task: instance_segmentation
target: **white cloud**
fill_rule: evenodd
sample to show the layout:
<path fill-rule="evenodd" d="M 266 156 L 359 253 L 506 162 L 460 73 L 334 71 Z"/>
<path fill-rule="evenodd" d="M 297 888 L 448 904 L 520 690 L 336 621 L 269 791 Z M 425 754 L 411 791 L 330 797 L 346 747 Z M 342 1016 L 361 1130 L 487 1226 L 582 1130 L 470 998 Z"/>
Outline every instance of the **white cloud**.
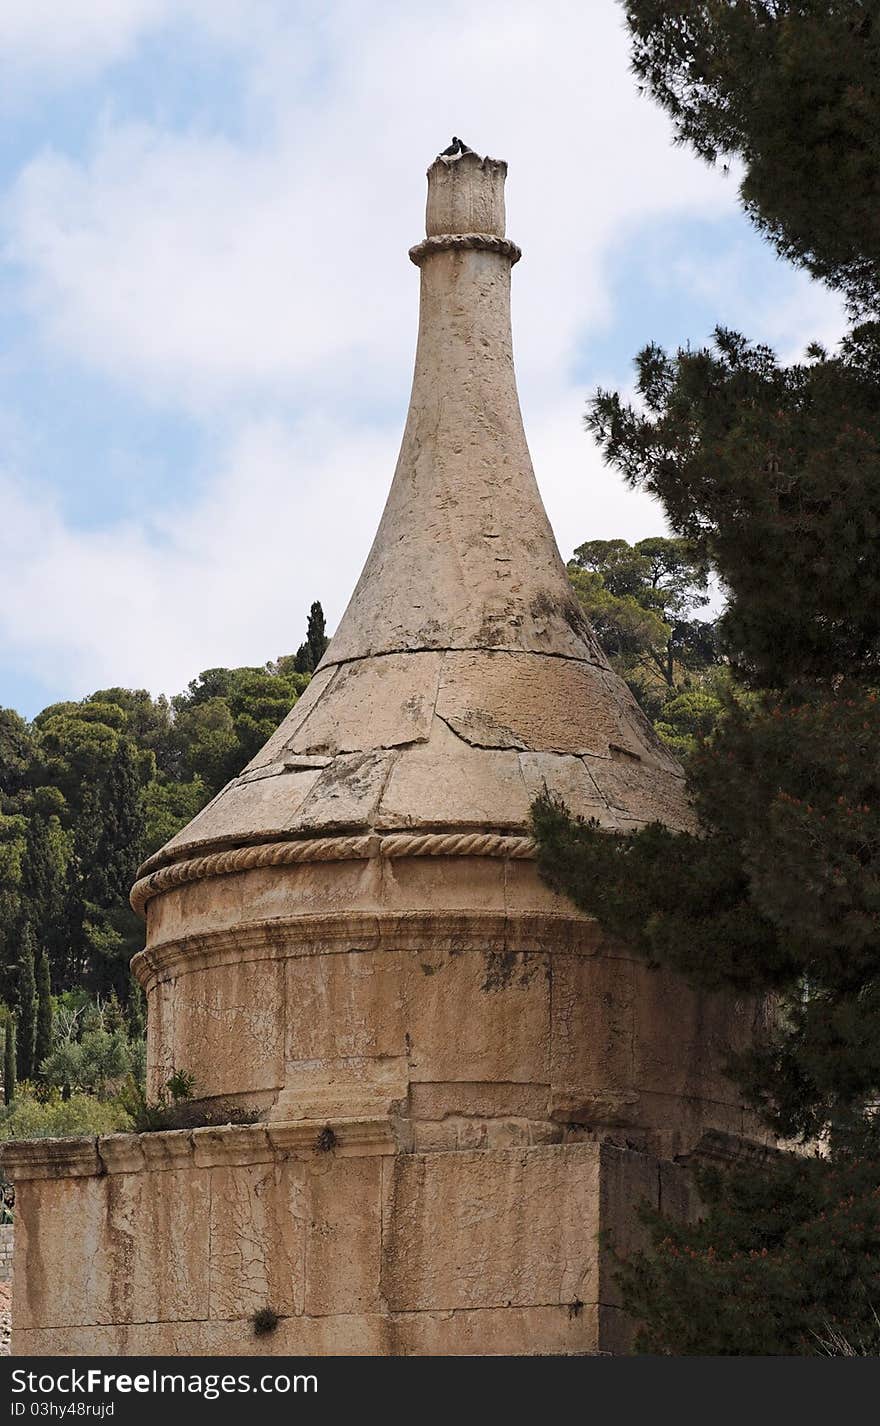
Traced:
<path fill-rule="evenodd" d="M 85 162 L 46 152 L 28 164 L 13 192 L 8 215 L 8 253 L 23 268 L 29 299 L 49 341 L 74 357 L 164 399 L 195 407 L 262 389 L 338 393 L 364 382 L 394 389 L 412 350 L 415 279 L 404 252 L 423 232 L 424 167 L 452 128 L 512 160 L 508 227 L 527 255 L 517 277 L 517 335 L 521 366 L 545 373 L 548 391 L 558 384 L 580 330 L 608 310 L 602 259 L 623 225 L 666 213 L 724 211 L 734 202 L 731 185 L 669 144 L 666 120 L 633 92 L 616 5 L 484 5 L 411 8 L 339 6 L 330 77 L 318 91 L 302 86 L 300 50 L 267 57 L 259 79 L 274 103 L 261 146 L 254 148 L 219 137 L 168 132 L 131 124 L 104 128 Z M 285 67 L 300 81 L 285 85 Z"/>
<path fill-rule="evenodd" d="M 4 71 L 5 101 L 9 102 L 9 87 L 14 95 L 26 89 L 36 75 L 52 77 L 56 82 L 72 83 L 125 56 L 145 31 L 166 20 L 171 12 L 171 0 L 61 0 L 4 0 L 0 13 L 0 58 Z"/>
<path fill-rule="evenodd" d="M 84 82 L 115 63 L 128 58 L 142 40 L 169 25 L 193 24 L 210 39 L 247 48 L 250 39 L 265 35 L 267 23 L 273 20 L 279 0 L 4 0 L 0 8 L 0 60 L 4 73 L 3 102 L 6 106 L 32 96 L 37 88 L 44 99 L 46 83 L 61 88 Z"/>
<path fill-rule="evenodd" d="M 9 476 L 0 477 L 0 499 L 5 517 L 0 530 L 0 560 L 4 573 L 4 597 L 0 605 L 0 640 L 29 672 L 43 673 L 49 664 L 76 695 L 113 682 L 175 692 L 202 668 L 224 664 L 256 663 L 293 649 L 302 637 L 309 602 L 322 596 L 332 626 L 343 610 L 347 584 L 364 559 L 380 510 L 382 482 L 395 454 L 393 441 L 358 431 L 328 431 L 319 420 L 291 429 L 271 421 L 245 426 L 220 461 L 210 488 L 189 508 L 145 513 L 143 524 L 125 523 L 103 531 L 70 530 L 50 497 L 35 495 Z M 328 521 L 328 491 L 334 507 L 346 510 L 345 522 Z"/>
<path fill-rule="evenodd" d="M 833 350 L 847 328 L 845 309 L 839 296 L 779 259 L 775 259 L 775 281 L 768 297 L 767 279 L 757 283 L 750 249 L 741 243 L 731 245 L 722 256 L 714 256 L 711 262 L 700 262 L 690 254 L 678 254 L 672 265 L 672 271 L 682 290 L 697 294 L 712 307 L 717 324 L 743 332 L 750 340 L 766 342 L 776 349 L 782 362 L 795 362 L 803 358 L 806 346 L 816 339 Z M 708 339 L 709 333 L 696 334 L 698 339 Z"/>
<path fill-rule="evenodd" d="M 45 34 L 50 0 L 17 1 L 0 19 L 0 47 L 58 66 L 60 75 L 113 62 L 145 33 L 181 18 L 240 51 L 246 71 L 247 140 L 104 118 L 85 157 L 47 150 L 34 155 L 18 176 L 5 204 L 5 249 L 38 334 L 56 359 L 89 367 L 145 399 L 196 414 L 206 440 L 220 451 L 215 474 L 189 506 L 146 514 L 145 523 L 84 532 L 66 525 L 56 505 L 5 480 L 3 638 L 32 672 L 60 674 L 78 692 L 111 681 L 175 690 L 203 666 L 259 661 L 296 645 L 307 604 L 320 596 L 333 625 L 360 570 L 393 469 L 401 429 L 373 413 L 408 392 L 416 326 L 417 278 L 405 251 L 423 232 L 424 168 L 453 131 L 510 161 L 507 228 L 526 254 L 513 278 L 516 352 L 536 468 L 564 554 L 589 535 L 641 537 L 663 528 L 661 511 L 605 470 L 581 427 L 584 393 L 572 374 L 575 350 L 589 328 L 613 318 L 606 271 L 618 243 L 652 219 L 734 212 L 735 185 L 670 144 L 667 120 L 634 90 L 619 8 L 612 0 L 426 5 L 387 3 L 294 7 L 271 0 L 71 0 L 52 39 Z"/>

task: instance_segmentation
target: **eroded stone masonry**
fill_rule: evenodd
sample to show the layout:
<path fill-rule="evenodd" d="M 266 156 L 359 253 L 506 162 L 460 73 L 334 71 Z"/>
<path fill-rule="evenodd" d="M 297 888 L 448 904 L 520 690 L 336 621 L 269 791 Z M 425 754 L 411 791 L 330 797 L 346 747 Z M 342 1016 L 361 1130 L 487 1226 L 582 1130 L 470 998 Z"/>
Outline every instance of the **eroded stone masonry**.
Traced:
<path fill-rule="evenodd" d="M 604 937 L 538 879 L 528 829 L 529 803 L 544 786 L 610 830 L 658 819 L 677 829 L 692 825 L 681 772 L 610 667 L 572 595 L 536 485 L 516 396 L 509 314 L 511 268 L 521 254 L 504 233 L 505 163 L 471 153 L 437 159 L 428 171 L 427 237 L 409 253 L 421 274 L 421 315 L 411 402 L 396 472 L 374 545 L 340 626 L 306 693 L 255 760 L 142 870 L 132 901 L 147 917 L 146 949 L 133 962 L 148 997 L 150 1093 L 176 1068 L 193 1072 L 206 1115 L 257 1121 L 196 1130 L 14 1145 L 4 1159 L 18 1190 L 12 1349 L 40 1353 L 564 1353 L 624 1350 L 629 1339 L 597 1233 L 606 1228 L 621 1249 L 636 1240 L 635 1205 L 643 1198 L 688 1212 L 687 1157 L 735 1141 L 751 1127 L 719 1066 L 725 1049 L 753 1035 L 755 1007 L 696 993 Z M 252 1314 L 268 1306 L 281 1318 L 274 1332 L 255 1335 Z"/>

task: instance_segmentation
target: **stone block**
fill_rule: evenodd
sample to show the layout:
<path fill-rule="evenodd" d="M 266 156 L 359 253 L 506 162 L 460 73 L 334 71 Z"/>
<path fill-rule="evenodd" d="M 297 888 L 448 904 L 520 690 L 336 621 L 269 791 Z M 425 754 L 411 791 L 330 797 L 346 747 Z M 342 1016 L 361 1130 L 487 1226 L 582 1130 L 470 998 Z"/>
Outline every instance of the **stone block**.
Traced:
<path fill-rule="evenodd" d="M 394 1314 L 389 1323 L 388 1348 L 390 1354 L 436 1356 L 593 1355 L 598 1349 L 598 1307 L 594 1302 L 545 1306 L 495 1308 Z"/>
<path fill-rule="evenodd" d="M 644 1204 L 657 1209 L 660 1196 L 660 1164 L 653 1155 L 615 1147 L 605 1143 L 601 1148 L 599 1213 L 603 1234 L 600 1256 L 599 1299 L 605 1306 L 620 1307 L 621 1301 L 616 1279 L 615 1255 L 625 1257 L 646 1244 L 648 1235 L 638 1216 L 639 1207 Z"/>
<path fill-rule="evenodd" d="M 319 1126 L 343 1119 L 387 1117 L 405 1112 L 408 1089 L 407 1060 L 402 1056 L 378 1058 L 352 1057 L 287 1062 L 285 1084 L 270 1114 L 271 1121 L 315 1120 Z"/>
<path fill-rule="evenodd" d="M 172 1058 L 175 1069 L 186 1069 L 196 1076 L 196 1095 L 226 1095 L 279 1086 L 283 1081 L 284 1046 L 283 991 L 283 966 L 277 961 L 259 961 L 225 964 L 194 971 L 177 979 L 174 996 L 174 1034 Z"/>
<path fill-rule="evenodd" d="M 210 1239 L 210 1317 L 225 1319 L 246 1317 L 267 1306 L 284 1316 L 304 1311 L 306 1244 L 310 1211 L 302 1162 L 276 1161 L 210 1169 L 211 1200 Z"/>
<path fill-rule="evenodd" d="M 14 1302 L 16 1327 L 46 1327 L 202 1317 L 207 1316 L 209 1187 L 206 1175 L 192 1169 L 160 1173 L 116 1173 L 86 1180 L 73 1178 L 29 1183 L 17 1206 L 18 1242 L 15 1267 Z"/>
<path fill-rule="evenodd" d="M 608 804 L 600 792 L 583 759 L 574 755 L 542 752 L 521 752 L 519 758 L 525 784 L 530 801 L 546 793 L 563 800 L 573 814 L 589 818 L 594 817 L 601 821 L 607 819 Z"/>
<path fill-rule="evenodd" d="M 640 967 L 637 978 L 634 1022 L 635 1074 L 638 1085 L 664 1094 L 725 1100 L 739 1099 L 721 1071 L 732 1006 L 731 999 L 694 989 L 668 969 Z"/>
<path fill-rule="evenodd" d="M 552 1112 L 554 1117 L 588 1123 L 628 1123 L 629 1099 L 634 1086 L 635 967 L 632 961 L 599 955 L 593 957 L 559 954 L 552 956 L 552 1029 L 550 1063 Z"/>
<path fill-rule="evenodd" d="M 394 763 L 395 752 L 374 751 L 338 755 L 319 775 L 297 818 L 297 828 L 305 832 L 344 830 L 367 828 L 373 823 L 380 798 Z"/>
<path fill-rule="evenodd" d="M 624 756 L 586 758 L 586 765 L 601 794 L 612 809 L 634 825 L 662 822 L 674 830 L 695 831 L 695 818 L 689 803 L 683 778 L 641 759 Z M 619 824 L 625 830 L 626 820 Z"/>
<path fill-rule="evenodd" d="M 353 951 L 289 959 L 285 969 L 286 1031 L 285 1056 L 286 1062 L 364 1057 L 402 1056 L 405 1052 L 404 987 L 401 966 L 403 952 L 381 951 Z"/>
<path fill-rule="evenodd" d="M 443 721 L 435 718 L 429 743 L 401 750 L 382 796 L 376 827 L 396 830 L 412 826 L 450 826 L 458 828 L 526 827 L 530 801 L 514 744 L 509 750 L 476 749 L 467 739 L 457 735 Z"/>
<path fill-rule="evenodd" d="M 445 952 L 421 952 L 407 958 L 403 966 L 405 1019 L 408 1029 L 410 1078 L 413 1083 L 432 1083 L 448 1081 L 548 1083 L 549 1067 L 550 1006 L 547 957 L 525 953 L 468 951 L 457 954 Z"/>
<path fill-rule="evenodd" d="M 285 760 L 285 756 L 300 726 L 314 709 L 336 673 L 335 666 L 321 667 L 314 673 L 305 691 L 267 742 L 246 767 L 245 771 L 251 771 L 272 763 Z"/>
<path fill-rule="evenodd" d="M 545 1083 L 462 1081 L 451 1080 L 437 1083 L 413 1082 L 410 1087 L 410 1109 L 414 1119 L 428 1121 L 441 1119 L 447 1115 L 472 1115 L 490 1118 L 505 1116 L 517 1116 L 536 1119 L 547 1118 L 549 1107 L 549 1085 Z"/>
<path fill-rule="evenodd" d="M 436 652 L 389 654 L 340 666 L 327 692 L 318 701 L 285 746 L 285 753 L 341 753 L 397 746 L 426 740 L 432 723 L 443 654 Z"/>
<path fill-rule="evenodd" d="M 321 775 L 321 770 L 309 768 L 297 771 L 285 771 L 253 781 L 230 783 L 167 847 L 182 853 L 206 844 L 219 845 L 257 840 L 268 840 L 291 829 L 298 821 L 298 813 Z"/>
<path fill-rule="evenodd" d="M 394 1162 L 383 1284 L 392 1311 L 429 1311 L 597 1301 L 598 1263 L 599 1146 L 583 1145 L 399 1156 Z"/>
<path fill-rule="evenodd" d="M 450 917 L 437 913 L 464 912 L 475 920 L 490 913 L 502 913 L 505 908 L 505 862 L 498 858 L 432 857 L 397 858 L 382 862 L 381 896 L 384 910 L 390 917 L 399 912 L 426 911 L 436 915 L 435 931 L 438 944 L 455 944 L 455 925 L 450 926 Z"/>
<path fill-rule="evenodd" d="M 640 744 L 618 713 L 619 698 L 610 697 L 606 674 L 594 664 L 571 659 L 547 658 L 535 653 L 463 652 L 448 653 L 443 669 L 436 711 L 463 740 L 484 748 L 507 748 L 568 754 L 592 753 L 607 757 L 611 742 L 640 752 Z"/>
<path fill-rule="evenodd" d="M 307 1165 L 308 1238 L 306 1254 L 306 1285 L 304 1309 L 309 1316 L 324 1316 L 335 1313 L 372 1313 L 382 1309 L 380 1283 L 382 1251 L 383 1195 L 382 1157 L 342 1158 L 330 1153 L 318 1156 Z"/>

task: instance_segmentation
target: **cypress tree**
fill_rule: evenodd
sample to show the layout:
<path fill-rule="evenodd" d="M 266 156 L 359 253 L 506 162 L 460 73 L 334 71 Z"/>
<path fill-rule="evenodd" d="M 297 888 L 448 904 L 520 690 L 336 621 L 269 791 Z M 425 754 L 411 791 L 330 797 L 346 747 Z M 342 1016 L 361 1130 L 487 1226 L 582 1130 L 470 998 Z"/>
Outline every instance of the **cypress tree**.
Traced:
<path fill-rule="evenodd" d="M 17 1076 L 21 1082 L 33 1078 L 36 1031 L 36 999 L 35 954 L 33 933 L 28 923 L 23 931 L 20 958 L 18 1012 Z"/>
<path fill-rule="evenodd" d="M 5 1022 L 4 1051 L 4 1103 L 8 1106 L 14 1101 L 16 1088 L 16 1033 L 15 1018 L 11 1012 L 7 1012 Z"/>
<path fill-rule="evenodd" d="M 38 959 L 36 980 L 37 988 L 37 1010 L 34 1057 L 34 1071 L 37 1078 L 40 1074 L 40 1068 L 52 1048 L 53 1010 L 51 995 L 51 981 L 48 955 L 44 947 Z"/>
<path fill-rule="evenodd" d="M 311 606 L 308 618 L 306 640 L 299 648 L 295 657 L 295 670 L 301 673 L 312 673 L 317 667 L 329 643 L 326 631 L 325 617 L 320 602 L 316 601 Z"/>
<path fill-rule="evenodd" d="M 128 1011 L 129 1033 L 131 1039 L 142 1040 L 146 1035 L 146 1011 L 144 994 L 140 983 L 132 977 L 130 983 L 130 990 L 128 1002 Z"/>
<path fill-rule="evenodd" d="M 28 819 L 25 852 L 22 862 L 22 892 L 27 917 L 32 927 L 36 942 L 41 945 L 49 945 L 57 931 L 60 919 L 63 894 L 63 871 L 53 841 L 50 821 L 35 811 Z"/>

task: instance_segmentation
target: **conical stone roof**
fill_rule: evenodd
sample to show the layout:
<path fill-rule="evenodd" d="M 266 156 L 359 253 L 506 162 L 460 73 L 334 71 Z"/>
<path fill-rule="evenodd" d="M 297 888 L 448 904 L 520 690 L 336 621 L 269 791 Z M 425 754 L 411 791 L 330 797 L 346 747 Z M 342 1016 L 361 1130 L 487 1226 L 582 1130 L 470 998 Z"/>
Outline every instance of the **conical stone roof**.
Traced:
<path fill-rule="evenodd" d="M 678 829 L 691 824 L 681 769 L 653 732 L 624 683 L 612 673 L 570 587 L 538 490 L 526 442 L 515 383 L 510 324 L 510 273 L 520 251 L 504 237 L 504 162 L 467 153 L 436 160 L 429 170 L 427 238 L 409 253 L 421 272 L 420 324 L 411 401 L 396 472 L 372 549 L 342 621 L 306 692 L 252 763 L 142 869 L 146 872 L 201 854 L 263 842 L 367 832 L 474 830 L 522 834 L 527 830 L 530 803 L 543 787 L 564 797 L 570 808 L 611 828 L 658 820 Z"/>

